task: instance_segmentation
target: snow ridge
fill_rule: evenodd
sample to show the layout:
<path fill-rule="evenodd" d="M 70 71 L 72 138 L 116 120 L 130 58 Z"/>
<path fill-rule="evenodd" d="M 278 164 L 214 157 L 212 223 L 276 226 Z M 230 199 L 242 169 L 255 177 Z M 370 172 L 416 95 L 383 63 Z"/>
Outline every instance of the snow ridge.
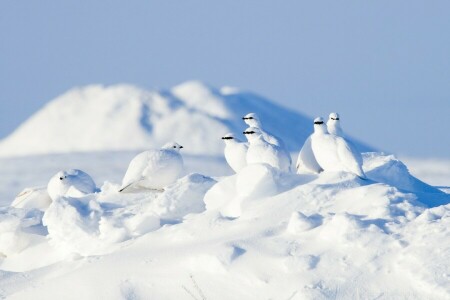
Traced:
<path fill-rule="evenodd" d="M 227 88 L 218 89 L 197 81 L 188 81 L 168 90 L 156 91 L 147 91 L 131 85 L 121 84 L 111 86 L 91 85 L 72 89 L 50 102 L 32 116 L 10 135 L 0 142 L 0 157 L 56 153 L 102 151 L 135 150 L 157 148 L 169 141 L 175 141 L 185 146 L 185 154 L 221 155 L 223 151 L 221 137 L 228 132 L 233 132 L 243 140 L 242 132 L 245 127 L 241 118 L 249 112 L 256 112 L 264 123 L 266 129 L 277 133 L 285 142 L 289 151 L 298 151 L 312 129 L 312 122 L 310 118 L 277 105 L 266 99 L 253 93 Z M 367 146 L 359 143 L 361 150 L 367 150 Z"/>

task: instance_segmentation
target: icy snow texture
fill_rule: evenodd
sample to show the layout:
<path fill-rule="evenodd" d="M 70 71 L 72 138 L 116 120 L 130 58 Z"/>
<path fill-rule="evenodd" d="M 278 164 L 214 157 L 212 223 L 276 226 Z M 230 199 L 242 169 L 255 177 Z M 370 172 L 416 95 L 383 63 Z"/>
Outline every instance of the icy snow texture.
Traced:
<path fill-rule="evenodd" d="M 43 218 L 48 227 L 48 234 L 40 222 L 43 213 L 36 210 L 6 208 L 1 211 L 0 238 L 4 238 L 8 246 L 0 250 L 0 296 L 9 299 L 26 299 L 31 298 L 56 299 L 64 295 L 64 299 L 121 299 L 125 298 L 190 299 L 192 294 L 199 299 L 422 299 L 447 299 L 450 294 L 449 276 L 450 272 L 450 196 L 412 177 L 402 163 L 391 156 L 368 152 L 364 157 L 364 168 L 370 180 L 364 181 L 346 172 L 330 172 L 317 175 L 301 175 L 284 173 L 265 164 L 254 164 L 233 175 L 214 179 L 198 174 L 191 174 L 180 179 L 163 192 L 117 193 L 118 184 L 106 182 L 98 193 L 79 198 L 61 197 L 47 209 Z M 199 159 L 196 164 L 200 167 L 205 159 Z M 98 283 L 98 277 L 107 284 Z M 382 182 L 374 181 L 377 176 Z M 403 187 L 395 186 L 396 181 Z"/>
<path fill-rule="evenodd" d="M 98 255 L 114 251 L 117 244 L 133 237 L 141 235 L 159 228 L 162 221 L 171 223 L 176 222 L 188 214 L 202 212 L 205 208 L 203 197 L 206 191 L 216 182 L 212 179 L 199 174 L 189 174 L 166 188 L 164 192 L 148 191 L 142 193 L 126 194 L 117 194 L 117 186 L 106 182 L 99 195 L 90 195 L 81 198 L 61 197 L 54 200 L 43 216 L 43 225 L 47 227 L 50 243 L 61 250 L 70 253 L 77 253 L 83 255 Z"/>

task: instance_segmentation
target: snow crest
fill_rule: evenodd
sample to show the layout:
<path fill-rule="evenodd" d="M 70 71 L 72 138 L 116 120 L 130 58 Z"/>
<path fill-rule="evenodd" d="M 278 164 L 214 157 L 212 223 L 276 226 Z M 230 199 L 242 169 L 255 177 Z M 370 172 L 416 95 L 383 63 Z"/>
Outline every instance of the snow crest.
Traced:
<path fill-rule="evenodd" d="M 325 172 L 318 175 L 286 173 L 265 164 L 250 164 L 233 175 L 212 178 L 198 173 L 189 173 L 161 191 L 150 190 L 119 194 L 119 183 L 105 181 L 99 190 L 81 194 L 59 193 L 46 208 L 41 201 L 29 201 L 27 206 L 0 208 L 0 298 L 17 299 L 56 299 L 62 295 L 69 299 L 121 299 L 125 298 L 188 299 L 194 297 L 200 299 L 446 299 L 450 294 L 450 195 L 413 177 L 404 164 L 393 156 L 376 153 L 365 153 L 363 167 L 368 179 L 363 180 L 353 174 L 344 172 Z M 92 284 L 103 278 L 107 284 Z M 36 189 L 36 196 L 42 196 L 42 190 Z"/>
<path fill-rule="evenodd" d="M 8 136 L 0 142 L 0 157 L 21 156 L 38 154 L 97 151 L 139 150 L 159 147 L 169 141 L 176 141 L 185 147 L 184 152 L 191 154 L 218 155 L 223 153 L 223 146 L 220 139 L 226 132 L 232 132 L 242 139 L 243 116 L 249 112 L 258 113 L 266 129 L 277 133 L 285 142 L 289 151 L 297 151 L 311 131 L 312 120 L 304 115 L 289 110 L 253 93 L 235 90 L 231 92 L 227 89 L 217 89 L 198 81 L 189 81 L 167 90 L 149 91 L 130 85 L 121 84 L 112 86 L 92 85 L 72 89 L 51 101 Z M 360 143 L 361 149 L 368 149 Z"/>

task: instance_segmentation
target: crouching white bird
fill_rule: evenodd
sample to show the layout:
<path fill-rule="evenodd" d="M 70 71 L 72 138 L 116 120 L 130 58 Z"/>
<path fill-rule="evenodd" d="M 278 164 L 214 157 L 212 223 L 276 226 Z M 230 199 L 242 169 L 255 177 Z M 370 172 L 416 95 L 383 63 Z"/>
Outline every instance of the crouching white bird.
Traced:
<path fill-rule="evenodd" d="M 177 143 L 172 142 L 165 145 L 160 149 L 147 150 L 137 155 L 130 163 L 126 173 L 122 181 L 122 185 L 118 192 L 121 192 L 131 187 L 135 188 L 139 188 L 159 190 L 163 189 L 177 180 L 183 171 L 183 160 L 179 150 L 184 147 Z"/>
<path fill-rule="evenodd" d="M 52 200 L 54 200 L 59 197 L 65 196 L 70 197 L 81 197 L 85 195 L 97 192 L 98 190 L 95 183 L 89 174 L 77 169 L 71 169 L 69 170 L 61 171 L 54 175 L 50 180 L 47 186 L 47 190 L 48 194 Z"/>
<path fill-rule="evenodd" d="M 11 207 L 20 208 L 34 209 L 38 209 L 44 211 L 48 208 L 52 201 L 47 191 L 47 186 L 37 187 L 26 188 L 19 193 L 16 197 L 11 204 Z"/>
<path fill-rule="evenodd" d="M 329 134 L 323 118 L 319 117 L 314 120 L 314 132 L 311 136 L 311 144 L 314 155 L 318 163 L 324 171 L 344 171 L 353 173 L 362 179 L 366 179 L 366 175 L 362 169 L 362 161 L 361 154 L 355 151 L 350 147 L 348 142 L 342 137 L 333 134 Z"/>
<path fill-rule="evenodd" d="M 270 143 L 264 140 L 262 133 L 260 129 L 255 127 L 249 127 L 243 132 L 246 136 L 249 142 L 249 146 L 246 157 L 247 164 L 260 163 L 266 163 L 270 165 L 283 171 L 290 172 L 290 158 L 282 148 L 276 145 Z"/>
<path fill-rule="evenodd" d="M 233 133 L 228 133 L 222 137 L 222 141 L 223 139 L 225 144 L 224 155 L 226 160 L 230 167 L 236 172 L 238 172 L 247 165 L 246 157 L 248 148 L 248 144 L 241 141 L 235 137 Z"/>
<path fill-rule="evenodd" d="M 322 168 L 317 161 L 313 152 L 311 144 L 311 136 L 309 136 L 304 143 L 299 153 L 296 165 L 297 174 L 305 172 L 310 173 L 314 173 L 316 174 L 322 172 L 323 170 Z"/>

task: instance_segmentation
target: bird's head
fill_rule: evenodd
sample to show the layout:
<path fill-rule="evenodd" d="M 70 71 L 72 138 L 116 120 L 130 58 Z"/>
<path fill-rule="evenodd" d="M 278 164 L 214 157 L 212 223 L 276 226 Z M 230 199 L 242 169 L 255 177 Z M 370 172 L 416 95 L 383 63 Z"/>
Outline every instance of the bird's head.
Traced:
<path fill-rule="evenodd" d="M 260 121 L 258 117 L 255 113 L 249 113 L 243 117 L 244 122 L 251 127 L 259 127 L 260 123 Z"/>
<path fill-rule="evenodd" d="M 255 140 L 256 139 L 262 135 L 262 133 L 260 129 L 256 127 L 248 127 L 243 133 L 249 141 Z"/>
<path fill-rule="evenodd" d="M 225 143 L 229 141 L 235 140 L 235 137 L 233 133 L 228 133 L 226 134 L 221 138 Z"/>
<path fill-rule="evenodd" d="M 332 112 L 334 113 L 330 113 L 329 116 L 329 120 L 334 121 L 339 121 L 340 119 L 340 117 L 338 113 Z"/>
<path fill-rule="evenodd" d="M 180 149 L 185 148 L 179 144 L 175 142 L 170 142 L 166 144 L 161 148 L 166 149 L 174 150 L 176 151 L 180 151 Z"/>

